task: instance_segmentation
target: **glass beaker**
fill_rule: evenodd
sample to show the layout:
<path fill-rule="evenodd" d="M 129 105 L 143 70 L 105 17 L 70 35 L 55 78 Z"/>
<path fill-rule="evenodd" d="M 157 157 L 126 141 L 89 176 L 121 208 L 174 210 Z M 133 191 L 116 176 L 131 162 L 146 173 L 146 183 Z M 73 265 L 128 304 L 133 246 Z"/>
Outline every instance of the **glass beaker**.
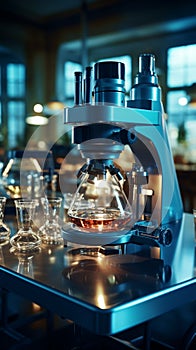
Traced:
<path fill-rule="evenodd" d="M 44 244 L 63 244 L 64 240 L 62 236 L 62 227 L 60 223 L 60 213 L 62 201 L 62 197 L 50 197 L 52 198 L 43 197 L 41 200 L 44 212 L 44 223 L 39 230 L 41 239 Z"/>
<path fill-rule="evenodd" d="M 111 175 L 110 169 L 105 169 L 104 172 L 94 171 L 84 173 L 79 186 L 75 194 L 67 214 L 69 222 L 73 224 L 73 227 L 89 232 L 95 232 L 100 233 L 121 231 L 126 229 L 129 230 L 132 218 L 132 210 L 121 184 L 116 174 Z"/>
<path fill-rule="evenodd" d="M 2 183 L 6 191 L 7 195 L 11 198 L 15 199 L 23 197 L 26 198 L 35 198 L 39 196 L 42 190 L 43 183 L 42 174 L 42 170 L 37 159 L 33 157 L 33 153 L 26 152 L 25 154 L 23 150 L 13 150 L 8 152 L 7 161 L 2 171 Z"/>
<path fill-rule="evenodd" d="M 3 245 L 8 243 L 10 238 L 10 230 L 8 226 L 3 222 L 4 218 L 4 214 L 6 202 L 7 198 L 3 196 L 1 197 L 0 198 L 0 245 Z"/>
<path fill-rule="evenodd" d="M 31 251 L 37 249 L 41 244 L 41 240 L 37 232 L 34 231 L 32 227 L 33 227 L 33 222 L 35 209 L 37 205 L 37 200 L 22 199 L 18 199 L 14 201 L 16 210 L 16 214 L 18 229 L 18 231 L 11 237 L 10 242 L 10 243 L 14 249 L 25 252 L 26 251 Z"/>

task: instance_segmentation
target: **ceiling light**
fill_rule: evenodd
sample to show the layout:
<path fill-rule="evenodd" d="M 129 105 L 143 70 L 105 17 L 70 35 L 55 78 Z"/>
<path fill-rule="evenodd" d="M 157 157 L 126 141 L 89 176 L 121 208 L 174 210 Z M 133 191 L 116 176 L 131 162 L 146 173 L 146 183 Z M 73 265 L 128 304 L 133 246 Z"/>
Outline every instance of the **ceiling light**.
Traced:
<path fill-rule="evenodd" d="M 48 102 L 44 107 L 44 112 L 47 114 L 52 114 L 61 110 L 65 108 L 65 104 L 63 102 L 56 100 L 52 100 Z"/>
<path fill-rule="evenodd" d="M 33 125 L 37 126 L 46 125 L 48 124 L 48 120 L 47 117 L 40 115 L 31 115 L 33 116 L 28 116 L 26 119 L 26 123 L 29 125 Z"/>
<path fill-rule="evenodd" d="M 43 105 L 39 103 L 36 103 L 33 107 L 34 112 L 37 113 L 42 113 L 43 111 Z"/>
<path fill-rule="evenodd" d="M 178 100 L 178 104 L 182 106 L 186 106 L 187 105 L 189 100 L 188 101 L 188 97 L 180 97 Z"/>

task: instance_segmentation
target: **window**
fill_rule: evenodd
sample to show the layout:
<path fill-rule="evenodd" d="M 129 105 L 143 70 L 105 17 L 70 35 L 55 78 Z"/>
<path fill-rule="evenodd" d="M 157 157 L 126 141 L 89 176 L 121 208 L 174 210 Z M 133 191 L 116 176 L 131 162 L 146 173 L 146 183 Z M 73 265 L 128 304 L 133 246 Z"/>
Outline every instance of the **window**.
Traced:
<path fill-rule="evenodd" d="M 23 138 L 25 125 L 24 120 L 25 110 L 25 106 L 24 102 L 20 101 L 9 101 L 7 106 L 8 112 L 8 125 L 7 123 L 8 131 L 8 143 L 10 148 L 20 145 Z"/>
<path fill-rule="evenodd" d="M 25 99 L 26 80 L 26 76 L 25 65 L 18 63 L 10 63 L 10 57 L 1 61 L 0 62 L 0 114 L 1 132 L 0 139 L 1 143 L 4 148 L 14 148 L 23 145 L 24 141 L 25 123 L 24 124 L 26 108 Z"/>
<path fill-rule="evenodd" d="M 196 109 L 189 106 L 187 96 L 186 88 L 196 82 L 196 63 L 195 59 L 196 53 L 196 44 L 194 45 L 190 45 L 170 48 L 168 51 L 168 70 L 167 83 L 169 90 L 168 89 L 167 100 L 168 128 L 172 147 L 174 153 L 182 152 L 187 157 L 187 161 L 196 162 L 196 143 L 194 133 L 196 126 Z M 184 129 L 184 134 L 181 133 L 185 137 L 180 139 L 180 132 Z"/>
<path fill-rule="evenodd" d="M 25 93 L 25 69 L 24 65 L 20 64 L 8 64 L 7 67 L 7 95 L 10 97 L 24 97 Z"/>
<path fill-rule="evenodd" d="M 171 88 L 183 86 L 189 86 L 196 82 L 196 62 L 195 58 L 196 54 L 196 45 L 187 45 L 189 46 L 185 46 L 170 48 L 168 51 L 168 80 L 167 84 L 169 88 Z"/>

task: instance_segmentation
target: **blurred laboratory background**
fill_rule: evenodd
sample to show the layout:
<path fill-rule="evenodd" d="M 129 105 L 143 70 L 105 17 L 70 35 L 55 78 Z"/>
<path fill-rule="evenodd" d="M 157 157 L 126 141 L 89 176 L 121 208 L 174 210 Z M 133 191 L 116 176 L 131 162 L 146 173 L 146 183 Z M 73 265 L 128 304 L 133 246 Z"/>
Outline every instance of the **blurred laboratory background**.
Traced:
<path fill-rule="evenodd" d="M 87 66 L 93 66 L 95 62 L 102 60 L 117 60 L 125 63 L 126 69 L 126 96 L 128 100 L 133 81 L 138 69 L 138 58 L 140 53 L 153 53 L 156 58 L 156 70 L 162 90 L 162 97 L 172 150 L 184 204 L 185 210 L 191 212 L 196 205 L 195 173 L 196 165 L 196 42 L 196 1 L 179 1 L 161 2 L 150 0 L 146 1 L 114 0 L 66 0 L 46 1 L 6 0 L 0 4 L 0 153 L 1 167 L 3 168 L 7 153 L 11 150 L 16 150 L 24 149 L 28 145 L 41 151 L 52 149 L 56 169 L 60 168 L 64 158 L 71 147 L 70 130 L 64 123 L 63 109 L 74 105 L 74 71 L 84 71 Z"/>

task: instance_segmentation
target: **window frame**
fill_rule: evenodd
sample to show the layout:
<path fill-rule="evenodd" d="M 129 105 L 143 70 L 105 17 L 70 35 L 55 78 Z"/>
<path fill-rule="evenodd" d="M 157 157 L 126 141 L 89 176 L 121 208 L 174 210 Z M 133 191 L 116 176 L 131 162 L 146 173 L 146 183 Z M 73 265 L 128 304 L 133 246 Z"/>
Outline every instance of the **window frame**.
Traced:
<path fill-rule="evenodd" d="M 1 72 L 0 79 L 0 87 L 1 85 L 0 94 L 0 109 L 1 107 L 0 115 L 1 132 L 0 142 L 1 146 L 6 150 L 11 148 L 15 148 L 20 146 L 24 146 L 25 138 L 25 127 L 26 105 L 26 68 L 24 64 L 14 59 L 10 55 L 6 55 L 0 59 L 0 65 Z M 10 64 L 17 65 L 22 65 L 24 69 L 23 90 L 23 94 L 19 95 L 11 96 L 8 95 L 8 78 L 7 69 Z M 9 119 L 16 119 L 16 115 L 9 114 L 9 107 L 10 103 L 22 103 L 24 107 L 22 112 L 19 116 L 17 115 L 19 119 L 20 127 L 11 130 L 9 124 L 13 122 Z"/>

